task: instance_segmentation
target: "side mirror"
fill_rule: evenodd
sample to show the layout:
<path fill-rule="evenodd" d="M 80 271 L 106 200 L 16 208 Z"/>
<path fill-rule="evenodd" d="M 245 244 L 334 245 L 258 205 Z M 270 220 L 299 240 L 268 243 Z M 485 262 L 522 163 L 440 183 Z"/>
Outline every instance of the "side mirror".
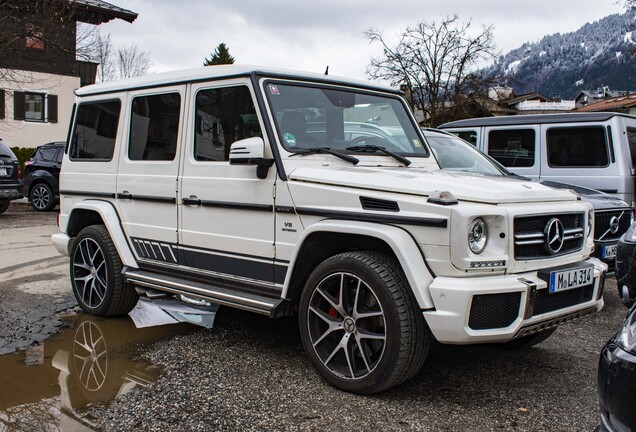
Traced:
<path fill-rule="evenodd" d="M 230 165 L 255 165 L 257 168 L 257 176 L 259 179 L 263 179 L 267 177 L 268 171 L 273 164 L 275 160 L 264 158 L 265 143 L 261 137 L 253 137 L 233 142 L 230 148 L 229 159 Z"/>

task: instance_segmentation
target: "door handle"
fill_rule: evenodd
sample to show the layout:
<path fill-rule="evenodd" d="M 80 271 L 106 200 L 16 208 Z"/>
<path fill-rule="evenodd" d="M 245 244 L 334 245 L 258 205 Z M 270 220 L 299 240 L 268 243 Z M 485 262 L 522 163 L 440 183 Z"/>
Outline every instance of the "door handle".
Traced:
<path fill-rule="evenodd" d="M 201 200 L 196 196 L 192 195 L 188 198 L 184 198 L 183 197 L 182 202 L 184 205 L 201 206 Z"/>
<path fill-rule="evenodd" d="M 132 201 L 132 194 L 128 191 L 122 191 L 121 193 L 117 193 L 116 197 L 119 199 L 131 199 Z"/>

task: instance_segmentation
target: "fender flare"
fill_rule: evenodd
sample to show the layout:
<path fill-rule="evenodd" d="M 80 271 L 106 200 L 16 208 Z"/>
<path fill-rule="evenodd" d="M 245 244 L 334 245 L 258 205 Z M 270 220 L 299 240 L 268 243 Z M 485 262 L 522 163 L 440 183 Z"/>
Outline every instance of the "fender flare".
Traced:
<path fill-rule="evenodd" d="M 116 210 L 112 203 L 106 201 L 96 200 L 85 200 L 75 204 L 70 212 L 67 221 L 67 225 L 72 220 L 74 211 L 79 210 L 84 210 L 93 211 L 99 214 L 117 250 L 123 265 L 134 268 L 138 268 L 137 262 L 127 240 L 122 228 L 120 220 Z M 66 231 L 68 232 L 68 226 Z"/>
<path fill-rule="evenodd" d="M 289 265 L 290 270 L 295 269 L 296 261 L 305 241 L 310 235 L 322 232 L 360 235 L 375 238 L 384 242 L 390 247 L 396 256 L 404 272 L 413 293 L 421 309 L 433 309 L 434 305 L 428 288 L 434 278 L 425 262 L 423 254 L 412 236 L 405 230 L 396 226 L 354 221 L 332 220 L 327 220 L 312 225 L 304 231 L 298 241 Z M 286 298 L 291 281 L 293 271 L 287 271 L 281 298 Z"/>

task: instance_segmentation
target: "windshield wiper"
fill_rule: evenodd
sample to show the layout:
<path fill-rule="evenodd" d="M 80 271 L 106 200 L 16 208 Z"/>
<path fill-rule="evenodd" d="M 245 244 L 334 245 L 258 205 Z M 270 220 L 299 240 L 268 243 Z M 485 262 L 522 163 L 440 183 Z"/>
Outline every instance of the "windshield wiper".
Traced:
<path fill-rule="evenodd" d="M 355 146 L 347 147 L 346 150 L 357 152 L 381 152 L 391 157 L 407 166 L 411 164 L 410 160 L 406 158 L 383 147 L 372 145 L 363 145 L 361 146 Z"/>
<path fill-rule="evenodd" d="M 311 148 L 298 151 L 293 153 L 291 156 L 304 155 L 320 153 L 321 154 L 329 154 L 337 157 L 351 163 L 355 165 L 359 163 L 359 159 L 353 156 L 348 155 L 329 148 L 321 148 L 317 147 L 315 148 Z"/>

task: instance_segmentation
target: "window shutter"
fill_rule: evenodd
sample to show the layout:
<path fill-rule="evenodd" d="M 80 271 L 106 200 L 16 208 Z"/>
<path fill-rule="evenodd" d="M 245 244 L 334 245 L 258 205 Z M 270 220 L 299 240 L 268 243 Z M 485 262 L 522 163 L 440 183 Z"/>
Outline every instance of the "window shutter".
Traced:
<path fill-rule="evenodd" d="M 53 123 L 58 123 L 58 96 L 49 94 L 47 97 L 47 112 L 48 122 Z"/>
<path fill-rule="evenodd" d="M 5 119 L 5 92 L 4 90 L 0 90 L 0 119 Z"/>
<path fill-rule="evenodd" d="M 14 94 L 14 120 L 25 120 L 25 93 L 16 91 Z"/>

